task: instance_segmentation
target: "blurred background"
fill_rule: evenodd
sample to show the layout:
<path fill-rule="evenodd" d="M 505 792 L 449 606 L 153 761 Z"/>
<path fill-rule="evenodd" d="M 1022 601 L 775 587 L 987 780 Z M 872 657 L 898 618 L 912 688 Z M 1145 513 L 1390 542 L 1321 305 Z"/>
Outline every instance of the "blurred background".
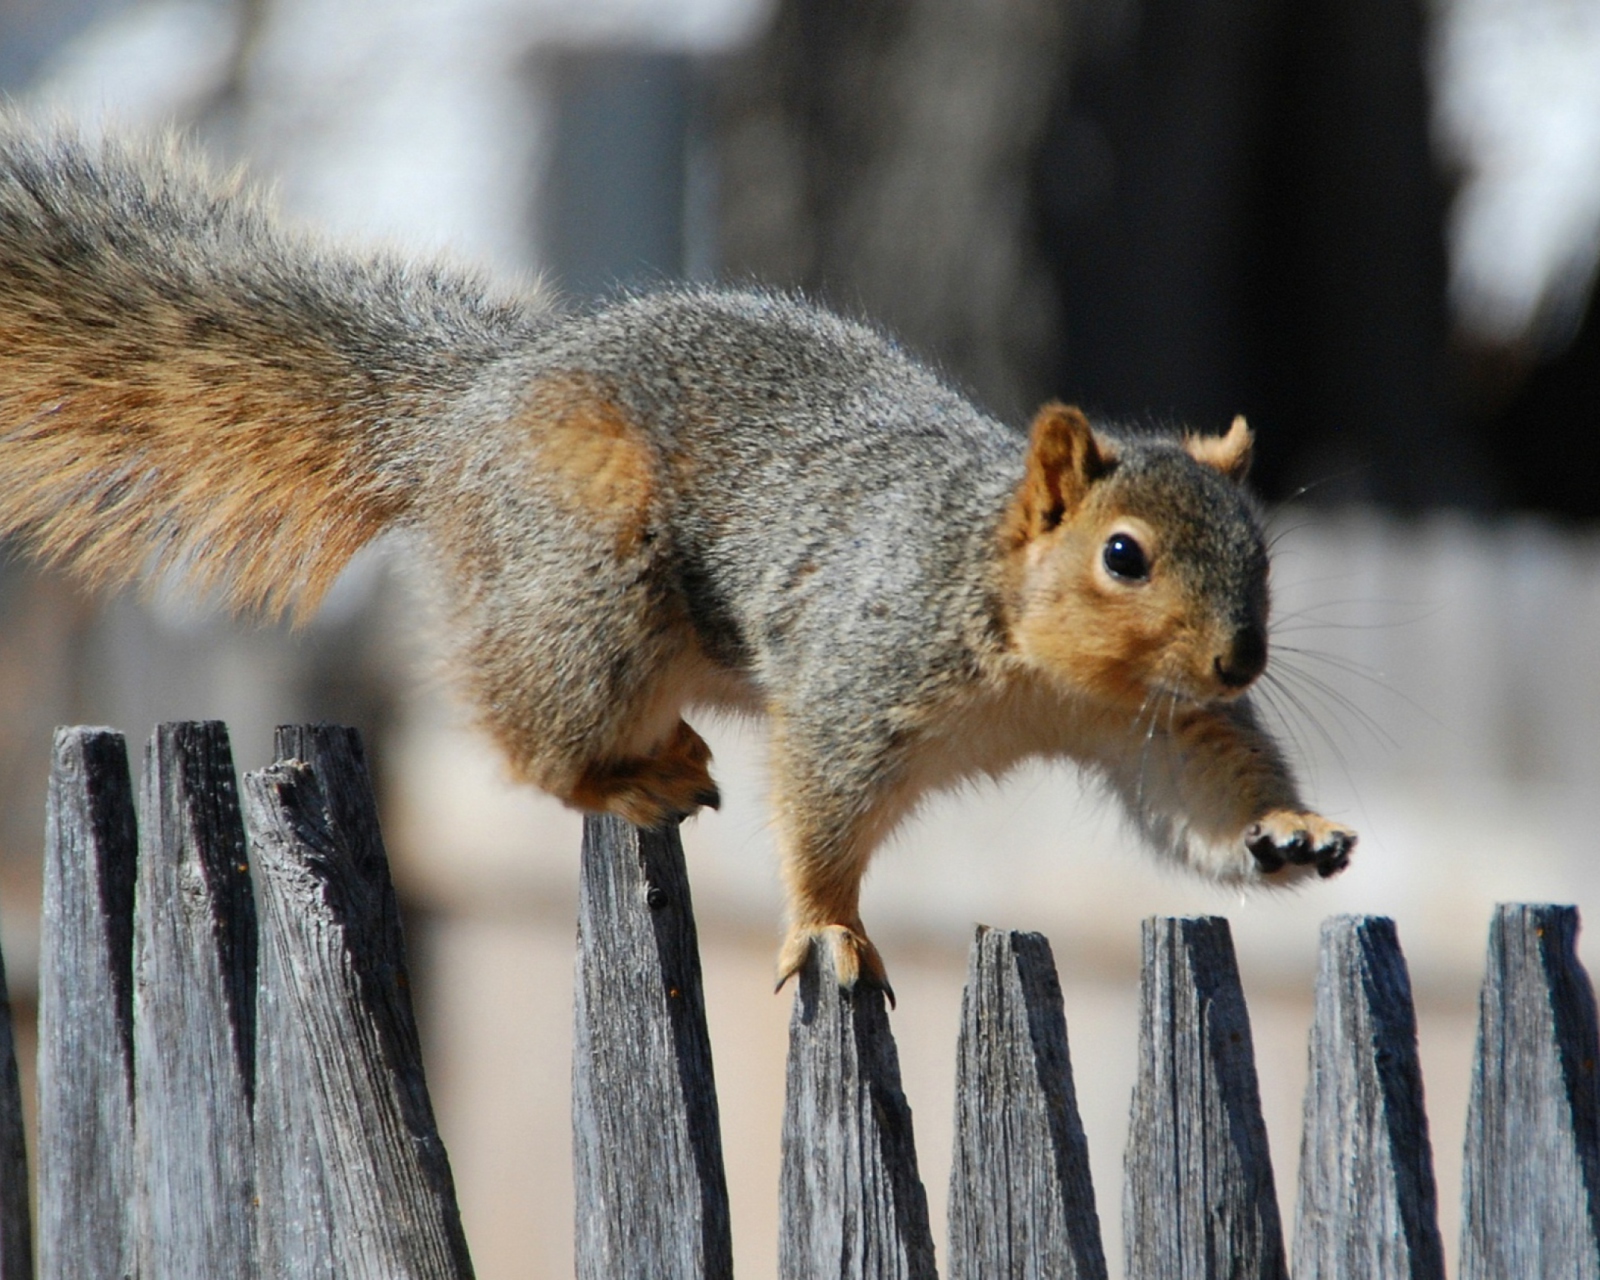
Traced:
<path fill-rule="evenodd" d="M 1051 395 L 1118 419 L 1219 429 L 1248 414 L 1277 543 L 1274 677 L 1263 691 L 1320 807 L 1364 833 L 1351 871 L 1292 898 L 1241 898 L 1161 873 L 1066 769 L 1041 768 L 934 803 L 875 863 L 864 907 L 901 996 L 894 1019 L 937 1235 L 942 1237 L 959 988 L 974 923 L 1044 930 L 1061 965 L 1078 1083 L 1114 1274 L 1120 1273 L 1120 1157 L 1136 1043 L 1138 919 L 1151 913 L 1228 914 L 1241 956 L 1286 1223 L 1291 1214 L 1318 922 L 1336 911 L 1393 915 L 1412 966 L 1447 1249 L 1454 1255 L 1462 1130 L 1482 951 L 1492 902 L 1553 899 L 1600 911 L 1600 525 L 1600 346 L 1593 287 L 1600 247 L 1600 0 L 303 0 L 0 0 L 0 90 L 23 108 L 122 131 L 180 126 L 205 150 L 272 183 L 285 212 L 346 237 L 477 262 L 575 299 L 690 277 L 791 287 L 891 329 L 983 404 L 1016 423 Z M 181 598 L 90 600 L 14 555 L 0 563 L 0 934 L 26 1046 L 34 998 L 45 777 L 53 724 L 111 723 L 138 744 L 158 719 L 225 718 L 242 769 L 266 763 L 273 723 L 319 718 L 359 725 L 369 739 L 407 921 L 432 1087 L 481 1278 L 572 1274 L 567 1108 L 577 818 L 508 783 L 437 675 L 402 546 L 362 554 L 307 628 L 237 627 Z M 740 1274 L 772 1275 L 787 998 L 769 992 L 780 907 L 757 731 L 710 721 L 727 807 L 684 828 L 702 935 Z"/>

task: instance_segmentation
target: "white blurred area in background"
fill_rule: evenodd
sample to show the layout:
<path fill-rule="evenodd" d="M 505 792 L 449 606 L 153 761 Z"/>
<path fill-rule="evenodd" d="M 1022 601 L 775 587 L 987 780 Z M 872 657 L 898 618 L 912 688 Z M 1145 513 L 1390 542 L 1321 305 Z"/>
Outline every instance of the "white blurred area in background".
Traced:
<path fill-rule="evenodd" d="M 254 174 L 272 180 L 286 210 L 337 233 L 380 238 L 416 251 L 440 252 L 508 273 L 534 270 L 531 186 L 536 180 L 547 138 L 548 104 L 536 57 L 540 49 L 623 46 L 710 55 L 752 37 L 767 9 L 762 0 L 299 0 L 150 0 L 126 5 L 70 41 L 43 69 L 28 99 L 77 120 L 155 129 L 176 121 L 192 127 L 226 159 L 246 157 Z"/>
<path fill-rule="evenodd" d="M 1433 74 L 1437 127 L 1444 150 L 1462 171 L 1452 219 L 1452 302 L 1463 325 L 1482 339 L 1544 347 L 1561 345 L 1576 328 L 1600 261 L 1600 4 L 1594 0 L 1448 0 L 1438 8 Z"/>
<path fill-rule="evenodd" d="M 1491 905 L 1498 900 L 1563 901 L 1600 913 L 1600 786 L 1600 540 L 1523 521 L 1480 524 L 1289 511 L 1277 514 L 1275 679 L 1263 698 L 1281 718 L 1317 804 L 1364 835 L 1350 873 L 1290 897 L 1240 897 L 1161 872 L 1065 768 L 1039 768 L 934 802 L 874 864 L 864 908 L 901 995 L 895 1024 L 939 1238 L 962 953 L 975 922 L 1046 932 L 1060 964 L 1106 1239 L 1118 1239 L 1121 1137 L 1132 1075 L 1138 920 L 1153 913 L 1229 915 L 1251 1004 L 1281 1197 L 1292 1184 L 1318 922 L 1333 912 L 1375 912 L 1395 917 L 1417 987 L 1445 1236 L 1452 1250 L 1473 1003 Z M 25 101 L 76 119 L 144 129 L 179 120 L 224 162 L 246 159 L 294 216 L 343 234 L 451 256 L 529 279 L 539 270 L 536 189 L 549 154 L 552 101 L 541 50 L 617 46 L 713 55 L 752 37 L 767 15 L 761 0 L 265 0 L 235 6 L 189 0 L 118 4 L 49 58 Z M 420 945 L 432 1086 L 481 1277 L 571 1275 L 566 1087 L 578 819 L 547 800 L 508 785 L 498 761 L 412 653 L 384 779 L 391 851 L 408 900 L 426 911 Z M 1600 4 L 1593 0 L 1451 0 L 1438 10 L 1435 70 L 1440 135 L 1465 173 L 1453 226 L 1455 301 L 1464 323 L 1500 340 L 1548 341 L 1576 322 L 1600 253 Z M 703 941 L 740 1274 L 772 1274 L 785 1000 L 769 994 L 780 907 L 757 730 L 716 720 L 708 726 L 727 807 L 684 828 Z M 283 632 L 242 634 L 191 612 L 120 604 L 97 626 L 96 651 L 111 656 L 96 711 L 139 740 L 156 717 L 229 718 L 242 767 L 264 762 L 271 723 L 295 713 L 270 673 Z M 406 630 L 416 609 L 367 556 L 309 634 L 378 608 L 381 631 Z"/>

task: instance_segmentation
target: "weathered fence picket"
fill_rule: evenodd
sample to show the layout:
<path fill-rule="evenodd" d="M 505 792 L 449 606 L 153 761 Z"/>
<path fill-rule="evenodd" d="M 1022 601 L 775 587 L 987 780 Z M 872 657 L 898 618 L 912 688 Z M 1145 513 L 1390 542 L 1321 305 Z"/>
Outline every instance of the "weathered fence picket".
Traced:
<path fill-rule="evenodd" d="M 40 1264 L 45 1276 L 470 1277 L 471 1271 L 444 1152 L 432 1123 L 409 1000 L 396 910 L 360 748 L 350 731 L 319 728 L 280 731 L 279 752 L 306 758 L 250 776 L 249 843 L 259 858 L 254 888 L 225 728 L 207 723 L 161 725 L 146 751 L 142 823 L 136 822 L 124 742 L 110 731 L 75 729 L 58 733 L 51 790 L 41 980 Z M 258 936 L 255 894 L 268 912 Z"/>
<path fill-rule="evenodd" d="M 649 1280 L 656 1277 L 729 1277 L 732 1273 L 731 1241 L 718 1114 L 694 920 L 682 848 L 676 829 L 640 830 L 618 819 L 591 817 L 585 823 L 580 888 L 573 1077 L 573 1106 L 577 1273 L 581 1280 Z"/>
<path fill-rule="evenodd" d="M 1592 1280 L 1600 1274 L 1600 1052 L 1593 990 L 1575 951 L 1579 917 L 1572 907 L 1501 905 L 1492 919 L 1469 1108 L 1463 1174 L 1462 1280 Z"/>
<path fill-rule="evenodd" d="M 261 932 L 255 1115 L 259 1256 L 262 1276 L 344 1276 L 372 1280 L 411 1275 L 465 1279 L 473 1275 L 449 1166 L 428 1099 L 405 968 L 399 918 L 360 741 L 352 730 L 319 726 L 279 729 L 277 766 L 246 776 L 246 821 L 253 857 Z"/>
<path fill-rule="evenodd" d="M 72 1280 L 86 1276 L 123 1277 L 135 1272 L 134 1221 L 124 1208 L 134 1203 L 132 926 L 137 847 L 134 800 L 124 739 L 114 730 L 70 727 L 56 732 L 49 794 L 40 946 L 38 1098 L 39 1274 L 42 1280 Z"/>
<path fill-rule="evenodd" d="M 846 993 L 836 983 L 830 941 L 816 947 L 800 974 L 791 1017 L 780 1182 L 779 1276 L 784 1280 L 837 1277 L 841 1280 L 922 1280 L 936 1275 L 925 1193 L 917 1168 L 910 1108 L 902 1090 L 897 1052 L 888 1025 L 884 991 L 863 984 Z"/>
<path fill-rule="evenodd" d="M 948 1274 L 954 1280 L 1049 1277 L 1064 1280 L 1104 1280 L 1107 1272 L 1088 1161 L 1088 1150 L 1076 1103 L 1061 990 L 1049 943 L 1042 935 L 980 928 L 971 948 L 957 1050 L 955 1135 L 948 1204 L 949 1229 Z"/>
<path fill-rule="evenodd" d="M 1139 1059 L 1125 1163 L 1124 1236 L 1128 1280 L 1284 1280 L 1286 1274 L 1282 1232 L 1253 1056 L 1251 1033 L 1226 919 L 1152 919 L 1144 922 Z"/>
<path fill-rule="evenodd" d="M 222 723 L 162 724 L 146 748 L 134 917 L 134 1127 L 140 1273 L 150 1276 L 255 1276 L 253 1144 L 250 1114 L 254 1076 L 256 975 L 255 913 L 230 746 Z"/>
<path fill-rule="evenodd" d="M 1437 1204 L 1409 977 L 1392 920 L 1379 917 L 1338 916 L 1323 923 L 1305 1107 L 1294 1250 L 1294 1280 L 1445 1280 L 1444 1253 L 1437 1223 Z"/>
<path fill-rule="evenodd" d="M 471 1262 L 423 1075 L 396 903 L 359 738 L 332 726 L 280 729 L 277 765 L 246 777 L 242 818 L 225 731 L 219 723 L 161 726 L 147 749 L 140 824 L 121 736 L 104 729 L 59 732 L 50 793 L 40 985 L 39 1272 L 44 1277 L 194 1276 L 471 1280 Z M 690 887 L 677 834 L 591 818 L 582 851 L 573 1079 L 578 1274 L 583 1280 L 729 1278 L 733 1251 Z M 1245 1010 L 1226 920 L 1155 918 L 1144 923 L 1139 1064 L 1125 1158 L 1124 1241 L 1128 1280 L 1286 1280 L 1285 1253 Z M 1574 908 L 1506 905 L 1492 921 L 1466 1146 L 1462 1280 L 1600 1278 L 1600 1043 L 1593 992 L 1575 952 Z M 958 1047 L 948 1273 L 956 1280 L 1104 1280 L 1107 1270 L 1074 1092 L 1062 995 L 1046 939 L 980 928 L 970 958 Z M 1294 1247 L 1296 1280 L 1444 1280 L 1410 982 L 1392 921 L 1340 916 L 1324 924 L 1310 1054 Z M 791 1020 L 780 1193 L 779 1270 L 785 1280 L 933 1280 L 935 1250 L 883 991 L 837 987 L 830 954 L 817 953 L 799 976 Z M 31 1274 L 20 1105 L 0 963 L 0 1280 Z"/>

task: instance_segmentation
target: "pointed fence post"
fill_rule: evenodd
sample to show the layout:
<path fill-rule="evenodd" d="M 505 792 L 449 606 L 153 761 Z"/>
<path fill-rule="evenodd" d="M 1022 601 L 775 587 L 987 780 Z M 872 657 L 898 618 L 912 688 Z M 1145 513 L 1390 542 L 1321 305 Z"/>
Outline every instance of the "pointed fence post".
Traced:
<path fill-rule="evenodd" d="M 254 1235 L 254 1160 L 251 1119 L 255 1040 L 256 952 L 255 913 L 227 729 L 219 722 L 164 724 L 158 728 L 146 751 L 134 935 L 135 1146 L 139 1188 L 140 1273 L 145 1276 L 224 1276 L 246 1280 L 257 1275 Z"/>
<path fill-rule="evenodd" d="M 581 1280 L 676 1280 L 689 1277 L 731 1277 L 732 1252 L 717 1103 L 691 898 L 677 829 L 640 830 L 613 816 L 585 820 L 580 888 L 573 1072 L 573 1107 L 577 1274 Z"/>
<path fill-rule="evenodd" d="M 1393 922 L 1383 917 L 1336 916 L 1323 922 L 1314 1022 L 1311 1029 L 1294 1254 L 1295 1280 L 1445 1280 L 1444 1257 L 1437 1222 L 1437 1203 L 1409 976 Z"/>
<path fill-rule="evenodd" d="M 1463 1176 L 1462 1280 L 1596 1280 L 1600 1275 L 1600 1048 L 1593 989 L 1574 948 L 1580 920 L 1571 906 L 1501 904 L 1492 919 L 1467 1124 Z"/>
<path fill-rule="evenodd" d="M 844 992 L 837 983 L 832 955 L 819 945 L 801 971 L 791 1019 L 780 1187 L 779 1275 L 784 1280 L 889 1280 L 931 1280 L 936 1274 L 925 1192 L 917 1170 L 910 1109 L 902 1090 L 897 1053 L 889 1027 L 883 991 L 861 985 Z"/>
<path fill-rule="evenodd" d="M 1226 919 L 1210 918 L 1155 918 L 1144 921 L 1139 1060 L 1125 1161 L 1124 1234 L 1128 1280 L 1286 1280 L 1281 1226 L 1258 1088 L 1249 1023 Z"/>
<path fill-rule="evenodd" d="M 1061 990 L 1049 943 L 1043 935 L 979 928 L 970 952 L 957 1052 L 955 1142 L 950 1181 L 948 1275 L 954 1280 L 1049 1277 L 1064 1280 L 1104 1280 L 1107 1272 L 1088 1161 L 1088 1151 L 1075 1097 Z"/>
<path fill-rule="evenodd" d="M 428 1098 L 410 995 L 399 915 L 359 737 L 353 729 L 322 725 L 278 729 L 279 764 L 245 777 L 247 827 L 254 859 L 261 928 L 255 1102 L 260 1264 L 262 1276 L 322 1276 L 369 1280 L 467 1280 L 473 1274 L 449 1165 Z"/>
<path fill-rule="evenodd" d="M 137 848 L 135 805 L 124 738 L 113 730 L 81 727 L 56 731 L 49 791 L 40 947 L 38 1092 L 39 1274 L 43 1280 L 71 1280 L 91 1276 L 120 1277 L 134 1275 L 133 1028 L 133 909 Z"/>

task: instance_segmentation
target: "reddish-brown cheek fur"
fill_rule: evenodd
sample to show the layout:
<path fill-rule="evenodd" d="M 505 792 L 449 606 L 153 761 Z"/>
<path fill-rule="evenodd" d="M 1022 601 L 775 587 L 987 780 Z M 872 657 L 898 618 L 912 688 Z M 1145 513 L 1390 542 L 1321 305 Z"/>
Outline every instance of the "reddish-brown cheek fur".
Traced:
<path fill-rule="evenodd" d="M 1153 684 L 1190 684 L 1192 662 L 1185 661 L 1181 602 L 1171 601 L 1158 583 L 1126 589 L 1097 581 L 1089 552 L 1072 539 L 1062 538 L 1033 564 L 1019 565 L 1021 604 L 1014 628 L 1020 652 L 1069 688 L 1112 702 L 1137 708 L 1145 704 Z"/>

